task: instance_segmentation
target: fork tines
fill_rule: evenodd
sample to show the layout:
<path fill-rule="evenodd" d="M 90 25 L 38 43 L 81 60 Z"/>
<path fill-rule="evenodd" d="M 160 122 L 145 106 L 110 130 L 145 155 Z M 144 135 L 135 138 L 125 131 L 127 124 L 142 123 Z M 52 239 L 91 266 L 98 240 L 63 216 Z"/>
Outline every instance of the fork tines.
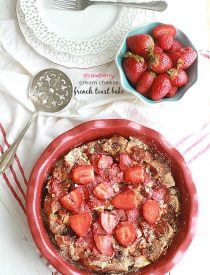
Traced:
<path fill-rule="evenodd" d="M 75 10 L 77 9 L 76 0 L 72 1 L 68 0 L 47 0 L 48 7 L 49 6 L 53 8 L 60 9 L 65 9 L 63 10 L 70 9 Z"/>

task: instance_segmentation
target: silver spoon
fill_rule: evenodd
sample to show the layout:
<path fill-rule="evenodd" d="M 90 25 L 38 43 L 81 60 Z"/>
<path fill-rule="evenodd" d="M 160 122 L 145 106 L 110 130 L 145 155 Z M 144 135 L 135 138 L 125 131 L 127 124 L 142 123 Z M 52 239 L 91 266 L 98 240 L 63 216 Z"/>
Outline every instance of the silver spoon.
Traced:
<path fill-rule="evenodd" d="M 29 87 L 29 95 L 36 109 L 31 118 L 16 140 L 14 142 L 3 154 L 0 158 L 0 174 L 4 173 L 8 167 L 9 167 L 13 160 L 19 145 L 23 137 L 33 121 L 39 114 L 41 112 L 52 112 L 52 113 L 60 111 L 66 107 L 71 100 L 73 87 L 71 82 L 67 75 L 61 71 L 56 69 L 47 69 L 38 73 L 33 79 Z"/>

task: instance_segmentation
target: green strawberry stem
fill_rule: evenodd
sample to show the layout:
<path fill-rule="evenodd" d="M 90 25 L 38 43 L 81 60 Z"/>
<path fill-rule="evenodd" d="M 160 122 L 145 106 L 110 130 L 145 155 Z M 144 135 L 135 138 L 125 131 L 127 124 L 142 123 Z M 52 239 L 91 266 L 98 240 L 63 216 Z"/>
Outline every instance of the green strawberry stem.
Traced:
<path fill-rule="evenodd" d="M 177 65 L 177 70 L 178 70 L 182 67 L 183 63 L 183 62 L 178 60 Z"/>
<path fill-rule="evenodd" d="M 155 47 L 154 41 L 148 49 L 148 56 L 153 55 L 154 57 L 154 45 Z"/>
<path fill-rule="evenodd" d="M 136 59 L 137 62 L 143 62 L 144 60 L 144 58 L 143 57 L 132 53 L 128 51 L 124 54 L 123 53 L 123 57 L 126 58 L 132 57 Z"/>
<path fill-rule="evenodd" d="M 149 61 L 149 67 L 148 67 L 150 71 L 153 64 L 158 64 L 158 60 L 159 62 L 157 55 L 156 57 L 154 53 L 152 53 L 148 55 Z"/>
<path fill-rule="evenodd" d="M 150 70 L 150 73 L 154 76 L 152 77 L 156 78 L 157 74 L 154 72 Z"/>
<path fill-rule="evenodd" d="M 172 68 L 173 69 L 169 69 L 167 72 L 167 74 L 171 77 L 173 77 L 176 73 L 177 75 L 177 70 Z"/>

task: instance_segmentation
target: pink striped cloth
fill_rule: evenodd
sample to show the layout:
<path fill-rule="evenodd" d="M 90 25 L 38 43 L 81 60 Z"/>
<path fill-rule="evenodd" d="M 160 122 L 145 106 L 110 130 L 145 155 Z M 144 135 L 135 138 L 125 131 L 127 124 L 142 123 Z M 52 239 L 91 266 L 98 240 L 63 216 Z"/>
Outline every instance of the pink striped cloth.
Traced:
<path fill-rule="evenodd" d="M 200 162 L 202 158 L 205 163 L 208 155 L 208 160 L 210 160 L 209 156 L 210 150 L 210 122 L 205 124 L 200 128 L 198 132 L 185 136 L 176 142 L 174 145 L 180 152 L 184 157 L 189 166 L 192 171 L 194 165 L 196 168 L 196 162 Z M 2 175 L 3 180 L 2 183 L 8 188 L 8 192 L 10 192 L 13 199 L 17 202 L 18 206 L 25 215 L 25 208 L 26 188 L 28 183 L 25 174 L 24 169 L 17 154 L 15 157 L 14 163 L 10 166 L 8 171 Z M 10 146 L 8 142 L 6 132 L 4 128 L 3 123 L 0 123 L 0 151 L 2 155 L 3 150 Z M 44 259 L 40 253 L 38 254 L 43 261 L 52 271 L 54 275 L 60 274 Z"/>
<path fill-rule="evenodd" d="M 18 206 L 23 213 L 26 214 L 26 190 L 28 182 L 25 174 L 24 169 L 17 154 L 16 154 L 13 162 L 6 173 L 2 174 L 3 181 L 1 178 L 0 182 L 6 186 L 8 190 L 9 193 L 11 193 L 11 197 L 17 202 Z M 4 152 L 3 147 L 5 150 L 10 147 L 10 145 L 8 142 L 6 132 L 2 123 L 0 123 L 0 155 Z M 53 266 L 50 265 L 43 257 L 38 250 L 38 254 L 40 258 L 53 273 L 55 275 L 59 274 L 58 273 Z"/>
<path fill-rule="evenodd" d="M 210 60 L 210 50 L 200 50 L 199 52 L 201 56 L 202 56 Z"/>

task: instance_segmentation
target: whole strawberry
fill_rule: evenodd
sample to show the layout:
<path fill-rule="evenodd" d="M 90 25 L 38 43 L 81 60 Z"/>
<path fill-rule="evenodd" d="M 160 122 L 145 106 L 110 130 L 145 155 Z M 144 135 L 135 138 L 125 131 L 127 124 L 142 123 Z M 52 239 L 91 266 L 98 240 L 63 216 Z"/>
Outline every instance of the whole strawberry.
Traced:
<path fill-rule="evenodd" d="M 155 53 L 155 54 L 150 56 L 150 61 L 149 65 L 151 70 L 157 73 L 163 73 L 169 70 L 172 66 L 173 65 L 172 62 L 171 58 L 166 54 L 164 53 Z"/>
<path fill-rule="evenodd" d="M 127 38 L 127 46 L 129 50 L 130 51 L 135 54 L 141 56 L 146 57 L 152 50 L 153 52 L 154 45 L 154 41 L 152 37 L 150 35 L 146 34 L 140 34 L 132 36 L 131 36 Z"/>
<path fill-rule="evenodd" d="M 175 66 L 176 68 L 178 60 L 181 56 L 182 54 L 182 53 L 178 50 L 179 51 L 169 52 L 168 51 L 168 55 L 171 59 L 174 67 Z"/>
<path fill-rule="evenodd" d="M 173 63 L 173 67 L 174 66 L 176 67 L 178 63 L 178 61 L 181 56 L 189 54 L 189 53 L 194 50 L 190 47 L 183 47 L 179 48 L 179 49 L 175 51 L 171 51 L 171 48 L 168 52 L 167 50 L 167 53 L 170 57 Z M 178 44 L 177 46 L 179 47 Z"/>
<path fill-rule="evenodd" d="M 130 53 L 129 52 L 125 54 L 125 57 L 123 61 L 123 68 L 126 76 L 131 85 L 135 86 L 138 80 L 141 75 L 147 68 L 147 64 L 144 59 L 144 58 L 138 56 Z"/>
<path fill-rule="evenodd" d="M 167 72 L 170 78 L 172 85 L 176 86 L 177 87 L 181 87 L 185 85 L 188 81 L 188 76 L 186 72 L 184 70 L 180 69 L 173 68 L 171 69 Z"/>
<path fill-rule="evenodd" d="M 169 92 L 172 86 L 169 76 L 166 74 L 159 74 L 155 79 L 153 83 L 151 93 L 150 91 L 150 96 L 152 100 L 156 101 L 160 100 L 166 96 Z"/>
<path fill-rule="evenodd" d="M 169 35 L 164 35 L 157 38 L 157 45 L 164 50 L 169 50 L 172 46 L 174 41 L 173 36 Z"/>
<path fill-rule="evenodd" d="M 178 68 L 182 69 L 184 70 L 188 68 L 194 63 L 197 58 L 197 52 L 191 48 L 189 47 L 187 47 L 183 49 L 181 50 L 183 51 L 179 50 L 181 53 L 181 55 L 178 60 L 177 63 Z"/>
<path fill-rule="evenodd" d="M 178 89 L 178 87 L 174 86 L 173 85 L 167 94 L 166 97 L 169 98 L 173 97 L 176 93 Z"/>
<path fill-rule="evenodd" d="M 170 53 L 175 52 L 181 49 L 182 48 L 182 44 L 177 40 L 175 40 L 174 38 L 173 43 L 171 47 L 167 52 Z"/>
<path fill-rule="evenodd" d="M 164 35 L 169 35 L 173 37 L 175 37 L 176 33 L 176 28 L 172 25 L 166 24 L 163 24 L 159 25 L 153 29 L 153 34 L 154 38 L 157 38 Z"/>
<path fill-rule="evenodd" d="M 156 45 L 154 47 L 153 54 L 159 53 L 163 53 L 163 49 L 160 47 Z"/>
<path fill-rule="evenodd" d="M 138 81 L 136 88 L 136 90 L 140 93 L 144 95 L 145 94 L 151 89 L 153 83 L 156 76 L 156 74 L 154 72 L 150 71 L 147 71 L 143 72 Z"/>

